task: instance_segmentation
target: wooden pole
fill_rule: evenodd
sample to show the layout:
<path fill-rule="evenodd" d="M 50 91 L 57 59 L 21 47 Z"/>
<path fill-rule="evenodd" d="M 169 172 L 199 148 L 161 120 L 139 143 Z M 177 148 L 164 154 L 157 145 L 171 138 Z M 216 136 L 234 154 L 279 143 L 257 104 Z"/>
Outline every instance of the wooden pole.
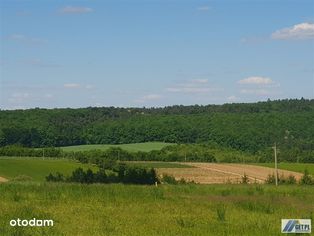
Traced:
<path fill-rule="evenodd" d="M 275 181 L 277 187 L 278 185 L 278 176 L 277 161 L 277 154 L 276 141 L 275 143 L 274 149 L 275 163 Z"/>

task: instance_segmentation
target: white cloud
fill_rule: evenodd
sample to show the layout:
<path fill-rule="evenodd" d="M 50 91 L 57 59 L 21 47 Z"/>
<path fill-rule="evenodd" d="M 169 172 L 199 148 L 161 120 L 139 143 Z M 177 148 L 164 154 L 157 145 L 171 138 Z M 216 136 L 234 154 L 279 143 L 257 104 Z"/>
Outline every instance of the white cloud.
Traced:
<path fill-rule="evenodd" d="M 90 84 L 85 85 L 77 83 L 67 83 L 63 85 L 64 88 L 73 89 L 85 89 L 89 90 L 94 88 L 94 86 Z"/>
<path fill-rule="evenodd" d="M 192 82 L 199 83 L 208 83 L 208 79 L 196 79 L 192 80 Z"/>
<path fill-rule="evenodd" d="M 194 80 L 190 80 L 184 83 L 180 83 L 175 85 L 176 86 L 166 88 L 166 91 L 176 93 L 195 93 L 193 94 L 202 93 L 206 93 L 216 91 L 221 91 L 221 89 L 213 87 L 208 84 L 208 79 L 192 79 Z"/>
<path fill-rule="evenodd" d="M 174 87 L 170 88 L 172 87 L 165 89 L 169 92 L 174 92 L 191 93 L 204 93 L 213 91 L 216 90 L 211 88 L 205 87 L 206 88 L 194 87 L 195 88 L 189 87 Z"/>
<path fill-rule="evenodd" d="M 279 86 L 280 88 L 280 84 L 267 77 L 253 76 L 238 81 L 237 83 L 241 85 L 240 93 L 242 94 L 260 96 L 266 96 L 278 94 L 280 93 Z"/>
<path fill-rule="evenodd" d="M 278 30 L 273 33 L 272 33 L 271 37 L 272 39 L 283 40 L 295 40 L 314 39 L 314 23 L 310 23 L 304 22 L 306 23 L 302 23 L 294 25 L 294 26 Z"/>
<path fill-rule="evenodd" d="M 196 10 L 201 11 L 209 11 L 211 8 L 208 6 L 201 6 L 196 8 L 198 9 Z"/>
<path fill-rule="evenodd" d="M 65 89 L 66 88 L 79 88 L 82 86 L 80 84 L 74 83 L 68 83 L 63 85 Z"/>
<path fill-rule="evenodd" d="M 237 82 L 238 84 L 255 85 L 267 85 L 272 84 L 274 83 L 271 78 L 265 77 L 255 76 L 251 76 L 253 77 L 250 77 L 240 80 Z"/>
<path fill-rule="evenodd" d="M 50 99 L 54 97 L 52 94 L 48 93 L 44 95 L 44 98 Z"/>
<path fill-rule="evenodd" d="M 272 94 L 272 92 L 266 89 L 242 89 L 240 92 L 243 94 L 247 94 L 262 95 L 268 95 Z"/>
<path fill-rule="evenodd" d="M 153 100 L 160 99 L 162 96 L 158 94 L 150 94 L 142 97 L 144 98 L 142 99 L 149 100 Z"/>
<path fill-rule="evenodd" d="M 17 98 L 29 98 L 30 96 L 30 94 L 26 92 L 24 93 L 16 93 L 12 94 L 12 97 Z"/>
<path fill-rule="evenodd" d="M 25 35 L 17 34 L 11 34 L 13 35 L 9 35 L 8 38 L 12 40 L 22 40 L 26 39 L 26 36 Z"/>
<path fill-rule="evenodd" d="M 31 37 L 21 34 L 12 34 L 8 36 L 7 35 L 7 39 L 11 40 L 12 41 L 24 43 L 33 44 L 42 44 L 47 42 L 46 40 L 38 38 Z"/>
<path fill-rule="evenodd" d="M 101 107 L 105 106 L 103 103 L 97 102 L 95 104 L 96 107 Z"/>
<path fill-rule="evenodd" d="M 10 98 L 8 99 L 9 103 L 17 104 L 21 103 L 30 98 L 30 94 L 26 92 L 17 92 L 19 93 L 15 93 L 11 94 Z"/>
<path fill-rule="evenodd" d="M 93 89 L 95 87 L 92 85 L 86 85 L 85 88 L 88 89 Z"/>
<path fill-rule="evenodd" d="M 239 99 L 235 96 L 233 95 L 228 97 L 227 96 L 227 100 L 233 102 Z"/>
<path fill-rule="evenodd" d="M 162 95 L 158 94 L 150 94 L 146 95 L 141 97 L 141 98 L 134 100 L 134 102 L 139 103 L 144 103 L 150 101 L 158 100 L 162 98 Z"/>
<path fill-rule="evenodd" d="M 59 10 L 60 13 L 67 14 L 77 14 L 88 13 L 93 12 L 93 9 L 88 7 L 84 7 L 72 6 L 67 6 L 65 7 L 64 7 L 60 9 Z"/>
<path fill-rule="evenodd" d="M 44 60 L 38 59 L 28 59 L 30 60 L 26 60 L 23 62 L 27 65 L 29 65 L 37 67 L 60 67 L 63 65 L 47 62 L 42 61 Z"/>

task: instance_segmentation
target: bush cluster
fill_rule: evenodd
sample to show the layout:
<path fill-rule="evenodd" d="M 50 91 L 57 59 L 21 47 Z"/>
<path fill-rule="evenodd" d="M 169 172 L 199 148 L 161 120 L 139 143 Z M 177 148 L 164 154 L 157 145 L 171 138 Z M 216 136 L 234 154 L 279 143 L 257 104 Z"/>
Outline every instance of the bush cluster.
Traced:
<path fill-rule="evenodd" d="M 296 183 L 303 185 L 314 185 L 314 177 L 309 174 L 308 170 L 305 170 L 300 180 L 298 182 L 296 179 L 293 175 L 290 175 L 287 177 L 282 176 L 284 175 L 278 176 L 278 184 L 298 184 Z M 265 182 L 268 184 L 275 184 L 275 175 L 273 174 L 270 175 L 269 174 Z"/>
<path fill-rule="evenodd" d="M 148 152 L 144 152 L 140 151 L 136 152 L 129 152 L 117 147 L 112 147 L 106 150 L 98 150 L 76 151 L 64 151 L 60 148 L 29 148 L 17 145 L 15 145 L 0 147 L 0 156 L 16 156 L 39 157 L 68 158 L 77 160 L 83 163 L 96 163 L 103 159 L 107 160 L 134 161 L 186 161 L 216 162 L 216 159 L 213 153 L 209 152 L 210 148 L 209 146 L 199 145 L 177 145 L 166 147 L 161 150 L 155 150 Z"/>
<path fill-rule="evenodd" d="M 208 143 L 206 144 L 182 144 L 167 146 L 160 150 L 155 150 L 148 152 L 144 152 L 140 151 L 136 152 L 129 152 L 118 147 L 112 147 L 106 150 L 67 151 L 64 151 L 60 148 L 56 148 L 52 147 L 48 148 L 31 148 L 15 145 L 0 147 L 0 156 L 17 156 L 40 157 L 66 158 L 78 160 L 82 163 L 97 163 L 103 159 L 108 160 L 133 161 L 169 161 L 173 162 L 177 161 L 202 162 L 226 162 L 230 163 L 249 162 L 269 162 L 273 161 L 273 150 L 266 150 L 255 155 L 233 149 L 223 148 L 214 143 Z M 303 152 L 302 156 L 297 150 L 285 150 L 283 155 L 278 157 L 280 161 L 314 163 L 314 151 Z"/>
<path fill-rule="evenodd" d="M 72 182 L 88 184 L 97 183 L 115 183 L 138 184 L 144 184 L 151 185 L 156 183 L 154 182 L 159 182 L 157 176 L 156 172 L 153 168 L 151 169 L 147 169 L 139 167 L 126 166 L 126 165 L 121 164 L 116 167 L 106 171 L 111 173 L 108 176 L 105 169 L 99 169 L 96 173 L 89 169 L 85 171 L 81 168 L 78 168 L 72 172 L 71 176 L 67 177 L 60 173 L 52 174 L 51 172 L 47 177 L 46 175 L 46 180 L 50 182 Z"/>

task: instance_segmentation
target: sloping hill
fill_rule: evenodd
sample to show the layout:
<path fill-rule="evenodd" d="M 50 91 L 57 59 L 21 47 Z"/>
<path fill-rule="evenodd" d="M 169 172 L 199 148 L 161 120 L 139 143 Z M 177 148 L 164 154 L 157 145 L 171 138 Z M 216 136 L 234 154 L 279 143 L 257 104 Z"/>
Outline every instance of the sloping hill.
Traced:
<path fill-rule="evenodd" d="M 61 149 L 65 151 L 78 151 L 97 150 L 106 150 L 110 148 L 117 147 L 127 151 L 139 151 L 148 152 L 154 150 L 160 150 L 164 147 L 172 145 L 176 145 L 171 143 L 157 142 L 147 142 L 145 143 L 141 143 L 121 144 L 114 145 L 106 144 L 86 145 L 82 145 L 70 146 L 62 147 Z"/>
<path fill-rule="evenodd" d="M 266 152 L 276 141 L 281 149 L 281 154 L 286 160 L 295 161 L 296 156 L 303 156 L 303 161 L 311 162 L 314 155 L 314 100 L 296 99 L 242 104 L 233 104 L 198 106 L 176 106 L 160 108 L 116 108 L 112 107 L 102 108 L 58 109 L 37 109 L 6 111 L 0 111 L 0 146 L 15 144 L 20 144 L 31 147 L 80 145 L 85 144 L 117 144 L 151 142 L 186 143 L 213 143 L 219 146 L 252 153 Z"/>

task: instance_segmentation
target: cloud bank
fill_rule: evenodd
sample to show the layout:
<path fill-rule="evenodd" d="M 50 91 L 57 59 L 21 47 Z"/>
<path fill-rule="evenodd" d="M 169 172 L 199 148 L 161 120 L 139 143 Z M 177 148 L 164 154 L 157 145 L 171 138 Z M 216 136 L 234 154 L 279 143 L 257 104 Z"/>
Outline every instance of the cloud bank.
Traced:
<path fill-rule="evenodd" d="M 249 77 L 238 81 L 237 83 L 240 84 L 244 84 L 261 85 L 267 85 L 275 83 L 271 80 L 271 79 L 267 77 L 253 76 L 251 77 Z"/>
<path fill-rule="evenodd" d="M 71 6 L 67 6 L 62 8 L 58 11 L 61 13 L 66 14 L 80 14 L 93 12 L 93 9 L 88 7 Z"/>
<path fill-rule="evenodd" d="M 277 40 L 297 40 L 314 39 L 314 24 L 312 23 L 308 23 L 304 22 L 306 23 L 302 23 L 294 25 L 294 26 L 278 30 L 273 33 L 272 32 L 271 38 Z"/>
<path fill-rule="evenodd" d="M 177 84 L 174 86 L 166 88 L 166 91 L 176 93 L 193 93 L 191 94 L 205 93 L 220 90 L 218 88 L 210 86 L 208 82 L 209 82 L 208 79 L 194 79 L 186 82 Z"/>

